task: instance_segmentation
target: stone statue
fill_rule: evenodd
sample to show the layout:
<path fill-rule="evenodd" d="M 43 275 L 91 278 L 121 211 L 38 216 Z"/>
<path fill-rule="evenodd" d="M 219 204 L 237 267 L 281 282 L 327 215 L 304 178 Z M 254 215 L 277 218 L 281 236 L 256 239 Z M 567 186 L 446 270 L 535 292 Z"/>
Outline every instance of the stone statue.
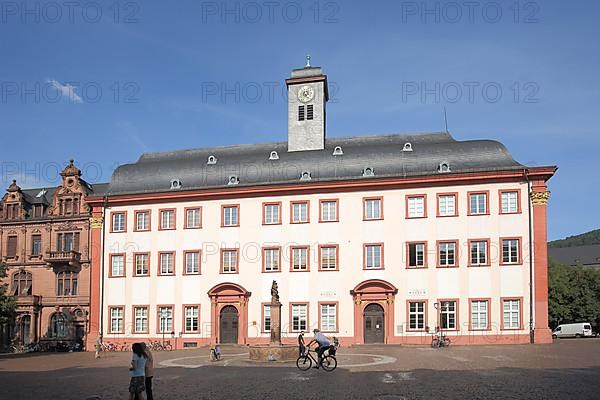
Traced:
<path fill-rule="evenodd" d="M 275 280 L 273 280 L 271 291 L 272 298 L 271 303 L 279 303 L 278 285 L 277 284 Z"/>

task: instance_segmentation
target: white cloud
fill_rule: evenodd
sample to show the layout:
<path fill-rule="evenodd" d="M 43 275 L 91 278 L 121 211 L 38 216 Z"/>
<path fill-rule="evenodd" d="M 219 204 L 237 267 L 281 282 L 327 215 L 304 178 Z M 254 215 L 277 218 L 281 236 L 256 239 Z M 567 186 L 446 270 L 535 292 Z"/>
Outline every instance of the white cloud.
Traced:
<path fill-rule="evenodd" d="M 74 91 L 76 87 L 68 83 L 63 85 L 59 81 L 55 80 L 48 80 L 47 82 L 49 83 L 56 89 L 60 92 L 62 96 L 66 97 L 71 103 L 82 103 L 83 101 L 81 97 Z"/>

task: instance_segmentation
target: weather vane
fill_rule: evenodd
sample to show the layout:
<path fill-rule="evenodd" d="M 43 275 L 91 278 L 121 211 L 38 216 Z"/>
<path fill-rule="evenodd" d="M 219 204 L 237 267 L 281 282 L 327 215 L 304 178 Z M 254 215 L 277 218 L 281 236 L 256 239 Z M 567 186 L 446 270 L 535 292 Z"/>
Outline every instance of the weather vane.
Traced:
<path fill-rule="evenodd" d="M 308 53 L 306 56 L 306 64 L 305 68 L 307 68 L 311 67 L 310 62 L 311 57 Z"/>

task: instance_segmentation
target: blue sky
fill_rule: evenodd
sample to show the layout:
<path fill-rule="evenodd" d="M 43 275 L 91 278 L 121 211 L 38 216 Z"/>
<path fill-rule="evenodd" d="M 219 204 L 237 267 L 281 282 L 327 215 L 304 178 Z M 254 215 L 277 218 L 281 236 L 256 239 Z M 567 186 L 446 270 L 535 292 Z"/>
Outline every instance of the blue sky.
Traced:
<path fill-rule="evenodd" d="M 589 1 L 477 2 L 470 8 L 463 2 L 344 1 L 332 2 L 138 1 L 74 2 L 70 9 L 61 2 L 2 2 L 0 16 L 0 114 L 2 186 L 6 187 L 16 177 L 25 188 L 57 184 L 57 168 L 73 157 L 91 182 L 108 181 L 116 165 L 135 161 L 142 152 L 242 143 L 286 140 L 286 102 L 281 90 L 292 68 L 303 66 L 305 54 L 311 53 L 313 65 L 323 66 L 335 91 L 328 107 L 328 136 L 338 136 L 443 130 L 442 107 L 446 105 L 450 132 L 459 140 L 494 138 L 505 144 L 517 160 L 528 165 L 558 164 L 560 172 L 550 181 L 549 238 L 554 239 L 600 227 L 597 206 L 600 193 L 597 164 L 600 147 L 600 67 L 600 5 Z M 221 95 L 221 88 L 237 91 L 238 95 Z M 217 85 L 219 94 L 208 92 Z"/>

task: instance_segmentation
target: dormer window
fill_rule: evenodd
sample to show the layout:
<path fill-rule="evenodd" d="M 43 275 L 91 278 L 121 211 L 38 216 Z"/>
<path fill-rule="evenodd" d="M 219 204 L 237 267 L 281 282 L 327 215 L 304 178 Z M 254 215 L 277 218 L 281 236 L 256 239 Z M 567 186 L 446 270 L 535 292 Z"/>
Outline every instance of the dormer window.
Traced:
<path fill-rule="evenodd" d="M 228 185 L 235 185 L 239 184 L 239 178 L 236 176 L 230 176 L 228 181 Z"/>
<path fill-rule="evenodd" d="M 311 173 L 307 171 L 303 171 L 301 175 L 300 180 L 303 181 L 311 180 Z"/>
<path fill-rule="evenodd" d="M 269 160 L 279 160 L 279 157 L 277 151 L 271 151 L 269 158 Z"/>
<path fill-rule="evenodd" d="M 406 142 L 404 145 L 403 150 L 405 152 L 411 152 L 413 151 L 412 144 L 410 142 Z"/>
<path fill-rule="evenodd" d="M 443 162 L 438 165 L 438 172 L 441 173 L 446 173 L 451 172 L 450 170 L 450 166 L 448 162 Z"/>
<path fill-rule="evenodd" d="M 336 146 L 333 151 L 332 155 L 336 156 L 340 156 L 344 154 L 342 149 L 341 146 Z"/>
<path fill-rule="evenodd" d="M 210 155 L 207 160 L 207 164 L 209 165 L 213 165 L 217 163 L 217 159 L 214 155 Z"/>
<path fill-rule="evenodd" d="M 172 179 L 171 182 L 171 187 L 170 185 L 171 190 L 181 189 L 182 185 L 182 184 L 181 180 L 177 179 Z"/>
<path fill-rule="evenodd" d="M 367 167 L 362 170 L 362 176 L 366 177 L 371 176 L 375 176 L 374 171 L 372 167 Z"/>
<path fill-rule="evenodd" d="M 41 204 L 35 204 L 37 205 L 33 205 L 33 217 L 42 217 L 43 215 L 43 205 Z"/>

